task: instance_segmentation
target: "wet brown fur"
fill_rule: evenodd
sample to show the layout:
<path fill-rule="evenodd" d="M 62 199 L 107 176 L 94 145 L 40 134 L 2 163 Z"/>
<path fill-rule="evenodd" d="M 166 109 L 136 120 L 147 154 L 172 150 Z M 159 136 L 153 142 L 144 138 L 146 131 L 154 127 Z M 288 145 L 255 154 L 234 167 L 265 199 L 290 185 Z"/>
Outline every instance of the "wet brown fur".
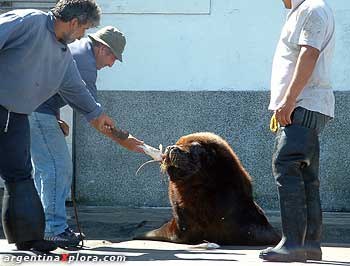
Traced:
<path fill-rule="evenodd" d="M 158 229 L 146 233 L 134 239 L 140 239 L 166 241 L 180 243 L 194 244 L 209 241 L 224 245 L 259 245 L 276 244 L 280 240 L 280 236 L 269 223 L 263 211 L 253 200 L 251 178 L 228 143 L 220 137 L 212 133 L 202 132 L 181 137 L 175 146 L 168 147 L 162 167 L 169 175 L 169 197 L 173 212 L 173 219 Z"/>

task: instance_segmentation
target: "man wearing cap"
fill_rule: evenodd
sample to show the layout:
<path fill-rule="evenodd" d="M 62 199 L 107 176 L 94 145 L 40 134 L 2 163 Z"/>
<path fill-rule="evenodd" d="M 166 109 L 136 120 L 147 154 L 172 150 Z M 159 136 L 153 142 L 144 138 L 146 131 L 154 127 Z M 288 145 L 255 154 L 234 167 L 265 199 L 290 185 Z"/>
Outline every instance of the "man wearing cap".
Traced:
<path fill-rule="evenodd" d="M 60 108 L 67 104 L 58 93 L 37 108 L 30 117 L 31 135 L 31 140 L 32 144 L 31 149 L 33 163 L 35 171 L 34 178 L 36 186 L 44 208 L 46 222 L 45 227 L 45 239 L 53 241 L 60 247 L 73 247 L 79 244 L 81 236 L 68 227 L 66 213 L 65 202 L 69 194 L 72 180 L 72 163 L 66 142 L 64 137 L 69 134 L 69 127 L 64 121 L 60 120 Z M 97 100 L 97 90 L 96 85 L 97 75 L 97 71 L 105 67 L 112 67 L 116 59 L 122 62 L 122 55 L 126 42 L 124 35 L 116 28 L 108 26 L 89 36 L 89 37 L 78 40 L 68 45 L 83 80 L 86 84 L 92 96 Z M 110 136 L 117 142 L 129 150 L 137 152 L 143 152 L 134 144 L 140 142 L 130 135 L 127 140 L 123 140 Z"/>

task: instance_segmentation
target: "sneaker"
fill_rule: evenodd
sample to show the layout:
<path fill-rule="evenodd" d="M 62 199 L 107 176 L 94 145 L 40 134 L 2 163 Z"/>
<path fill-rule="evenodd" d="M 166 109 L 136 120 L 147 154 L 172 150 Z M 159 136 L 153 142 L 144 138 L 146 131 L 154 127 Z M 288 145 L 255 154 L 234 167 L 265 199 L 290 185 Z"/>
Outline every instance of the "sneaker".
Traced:
<path fill-rule="evenodd" d="M 65 232 L 67 232 L 67 234 L 71 235 L 75 234 L 75 235 L 80 241 L 85 239 L 85 237 L 86 237 L 84 233 L 74 232 L 73 229 L 72 229 L 69 227 L 65 229 Z"/>
<path fill-rule="evenodd" d="M 81 240 L 77 237 L 75 233 L 70 231 L 71 230 L 67 230 L 68 228 L 65 231 L 55 236 L 47 237 L 45 237 L 45 240 L 51 241 L 55 243 L 58 247 L 62 248 L 77 247 Z"/>

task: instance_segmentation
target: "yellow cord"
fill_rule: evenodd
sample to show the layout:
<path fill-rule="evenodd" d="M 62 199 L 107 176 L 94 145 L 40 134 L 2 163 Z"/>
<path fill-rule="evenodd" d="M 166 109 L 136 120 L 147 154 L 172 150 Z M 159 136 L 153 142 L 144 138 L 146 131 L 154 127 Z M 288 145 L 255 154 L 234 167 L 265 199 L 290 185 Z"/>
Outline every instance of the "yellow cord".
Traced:
<path fill-rule="evenodd" d="M 279 124 L 276 118 L 276 116 L 277 115 L 273 114 L 270 121 L 270 130 L 274 133 L 276 133 L 279 127 Z"/>

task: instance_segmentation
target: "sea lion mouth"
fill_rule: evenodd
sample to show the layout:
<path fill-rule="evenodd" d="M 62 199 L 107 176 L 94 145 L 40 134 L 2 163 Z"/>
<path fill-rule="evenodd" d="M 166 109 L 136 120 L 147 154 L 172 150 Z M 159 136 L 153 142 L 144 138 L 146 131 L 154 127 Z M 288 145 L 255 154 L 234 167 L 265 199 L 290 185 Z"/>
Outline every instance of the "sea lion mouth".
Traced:
<path fill-rule="evenodd" d="M 178 146 L 174 145 L 173 146 L 169 146 L 167 147 L 163 156 L 162 165 L 165 168 L 173 167 L 177 168 L 181 168 L 181 166 L 186 165 L 188 161 L 186 152 L 181 150 Z"/>
<path fill-rule="evenodd" d="M 183 147 L 180 147 L 176 145 L 168 146 L 165 151 L 161 165 L 161 170 L 166 173 L 167 173 L 171 180 L 175 181 L 178 180 L 183 180 L 187 179 L 191 176 L 198 171 L 196 163 L 192 161 L 192 157 L 191 156 L 190 151 Z"/>
<path fill-rule="evenodd" d="M 161 168 L 162 172 L 167 173 L 169 168 L 172 167 L 176 167 L 176 159 L 175 161 L 171 158 L 169 153 L 167 149 L 165 153 L 163 156 L 163 158 L 161 162 Z"/>

